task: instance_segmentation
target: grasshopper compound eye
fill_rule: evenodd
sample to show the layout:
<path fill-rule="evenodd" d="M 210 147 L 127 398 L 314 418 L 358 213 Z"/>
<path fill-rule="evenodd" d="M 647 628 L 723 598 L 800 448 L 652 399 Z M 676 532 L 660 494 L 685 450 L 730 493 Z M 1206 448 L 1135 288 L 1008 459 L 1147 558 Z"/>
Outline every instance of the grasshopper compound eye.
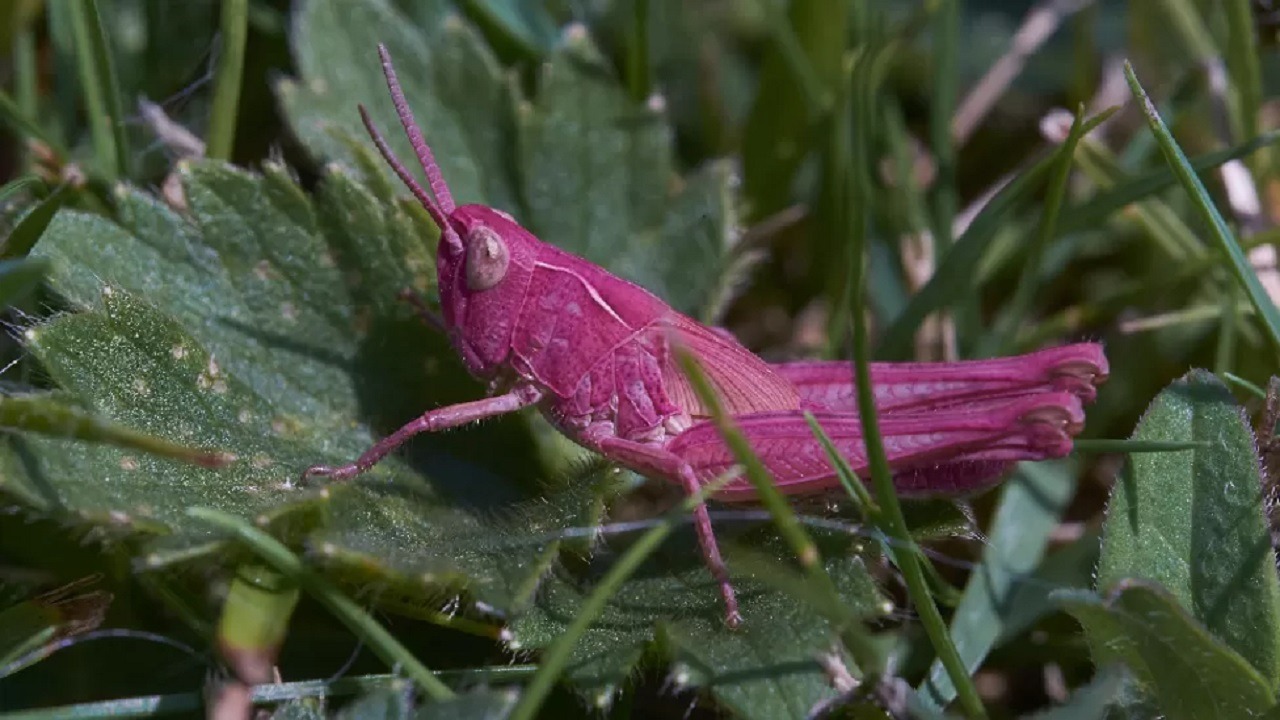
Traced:
<path fill-rule="evenodd" d="M 466 239 L 466 263 L 465 267 L 467 286 L 471 291 L 483 291 L 496 286 L 506 275 L 509 264 L 509 252 L 505 242 L 494 230 L 482 225 L 470 231 Z"/>

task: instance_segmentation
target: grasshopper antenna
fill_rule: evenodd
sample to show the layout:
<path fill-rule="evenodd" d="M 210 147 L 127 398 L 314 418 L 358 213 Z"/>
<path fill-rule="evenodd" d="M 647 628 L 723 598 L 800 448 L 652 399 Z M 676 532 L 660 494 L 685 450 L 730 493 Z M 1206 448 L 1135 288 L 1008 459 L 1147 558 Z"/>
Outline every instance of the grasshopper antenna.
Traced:
<path fill-rule="evenodd" d="M 425 173 L 431 190 L 430 194 L 422 187 L 393 152 L 362 104 L 358 107 L 363 123 L 379 151 L 394 171 L 428 211 L 442 231 L 447 228 L 446 219 L 455 209 L 455 203 L 431 151 L 418 127 L 406 100 L 386 47 L 380 43 L 378 50 L 387 84 L 398 116 Z"/>

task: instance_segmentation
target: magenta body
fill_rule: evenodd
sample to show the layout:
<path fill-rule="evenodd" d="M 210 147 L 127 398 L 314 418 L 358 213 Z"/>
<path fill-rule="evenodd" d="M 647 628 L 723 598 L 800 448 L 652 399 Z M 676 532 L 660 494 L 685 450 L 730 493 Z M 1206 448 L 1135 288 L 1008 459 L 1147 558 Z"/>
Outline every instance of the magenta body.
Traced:
<path fill-rule="evenodd" d="M 470 373 L 489 382 L 490 397 L 428 411 L 371 447 L 354 462 L 343 466 L 313 465 L 303 475 L 345 479 L 363 473 L 417 433 L 442 430 L 535 405 L 565 436 L 641 473 L 680 483 L 689 494 L 734 468 L 734 459 L 672 354 L 676 345 L 691 353 L 706 372 L 725 410 L 743 431 L 783 492 L 795 494 L 826 492 L 836 484 L 836 473 L 803 415 L 811 411 L 852 468 L 862 477 L 867 463 L 850 364 L 843 362 L 802 362 L 769 365 L 723 330 L 709 328 L 679 313 L 646 290 L 535 237 L 506 214 L 478 204 L 457 207 L 406 101 L 385 47 L 378 46 L 383 68 L 400 121 L 428 180 L 424 188 L 392 152 L 362 106 L 360 115 L 380 152 L 441 229 L 437 258 L 441 318 L 423 314 L 443 328 Z M 870 373 L 885 447 L 899 492 L 909 495 L 962 494 L 991 485 L 1011 462 L 1065 456 L 1084 423 L 1083 403 L 1092 401 L 1109 368 L 1099 344 L 1082 343 L 1011 358 L 953 363 L 874 364 Z M 694 521 L 704 558 L 720 586 L 731 628 L 743 621 L 704 503 L 694 509 Z M 754 501 L 755 488 L 737 476 L 715 496 L 724 501 Z"/>
<path fill-rule="evenodd" d="M 678 342 L 693 352 L 785 493 L 821 493 L 836 485 L 836 475 L 800 412 L 811 410 L 855 468 L 865 460 L 850 364 L 843 362 L 766 363 L 722 331 L 714 331 L 679 313 L 641 287 L 617 277 L 582 258 L 545 243 L 504 214 L 484 206 L 468 205 L 451 212 L 437 252 L 441 307 L 450 338 L 469 371 L 500 389 L 524 384 L 537 393 L 537 406 L 558 429 L 588 448 L 604 452 L 601 440 L 614 437 L 670 452 L 691 465 L 700 483 L 728 470 L 734 461 L 675 361 L 671 345 Z M 996 479 L 1010 462 L 1064 456 L 1083 421 L 1082 403 L 1094 399 L 1096 382 L 1106 374 L 1106 360 L 1099 345 L 1084 343 L 1019 357 L 961 363 L 873 364 L 873 376 L 887 452 L 898 464 L 898 487 L 908 495 L 974 492 Z M 504 274 L 494 286 L 478 290 L 468 287 L 467 244 L 483 229 L 502 239 L 509 260 Z M 716 496 L 723 501 L 751 501 L 755 491 L 743 480 L 735 480 Z M 635 469 L 653 474 L 653 466 L 623 460 Z"/>

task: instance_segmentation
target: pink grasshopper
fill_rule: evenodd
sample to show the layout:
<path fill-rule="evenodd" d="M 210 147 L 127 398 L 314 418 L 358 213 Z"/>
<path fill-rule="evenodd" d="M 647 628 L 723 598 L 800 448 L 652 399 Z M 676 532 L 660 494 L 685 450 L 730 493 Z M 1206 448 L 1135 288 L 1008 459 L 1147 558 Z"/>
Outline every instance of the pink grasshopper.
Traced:
<path fill-rule="evenodd" d="M 866 469 L 866 459 L 848 362 L 766 363 L 722 330 L 711 329 L 679 313 L 646 290 L 535 237 L 505 213 L 483 205 L 457 206 L 406 102 L 387 51 L 379 45 L 382 66 L 398 116 L 429 182 L 430 195 L 394 155 L 362 105 L 360 115 L 378 150 L 440 228 L 437 263 L 442 326 L 471 374 L 490 383 L 490 397 L 428 411 L 371 447 L 353 463 L 341 467 L 313 466 L 304 475 L 346 479 L 365 471 L 412 437 L 535 406 L 563 433 L 581 445 L 642 474 L 680 483 L 690 493 L 733 467 L 734 459 L 671 353 L 673 343 L 685 347 L 700 361 L 721 399 L 786 494 L 814 494 L 837 487 L 836 474 L 801 414 L 811 410 L 856 472 Z M 1101 346 L 1087 342 L 1011 358 L 953 363 L 875 364 L 872 373 L 886 449 L 895 470 L 895 486 L 904 495 L 962 494 L 992 485 L 1011 462 L 1064 456 L 1084 423 L 1082 403 L 1092 401 L 1108 370 Z M 695 511 L 695 526 L 705 560 L 723 595 L 727 625 L 738 626 L 742 617 L 704 505 Z M 715 497 L 728 502 L 752 501 L 753 487 L 738 476 Z"/>

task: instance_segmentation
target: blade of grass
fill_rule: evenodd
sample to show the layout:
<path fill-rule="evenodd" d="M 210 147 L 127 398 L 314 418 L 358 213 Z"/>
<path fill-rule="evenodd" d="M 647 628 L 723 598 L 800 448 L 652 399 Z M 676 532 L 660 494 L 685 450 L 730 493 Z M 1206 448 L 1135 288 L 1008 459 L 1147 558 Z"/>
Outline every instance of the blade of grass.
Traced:
<path fill-rule="evenodd" d="M 790 546 L 802 568 L 809 572 L 825 574 L 817 546 L 807 534 L 773 481 L 769 473 L 724 409 L 713 387 L 693 355 L 680 348 L 677 352 L 677 359 L 699 398 L 707 407 L 724 441 L 744 469 L 745 475 L 755 488 L 759 496 L 759 501 L 770 514 L 783 538 Z M 829 589 L 835 594 L 833 583 Z"/>
<path fill-rule="evenodd" d="M 1220 374 L 1229 382 L 1238 386 L 1262 400 L 1267 400 L 1267 392 L 1257 385 L 1241 377 L 1229 372 L 1224 372 Z"/>
<path fill-rule="evenodd" d="M 12 180 L 0 187 L 0 204 L 4 203 L 11 197 L 29 188 L 39 185 L 42 182 L 34 176 L 26 175 Z"/>
<path fill-rule="evenodd" d="M 68 406 L 42 395 L 0 397 L 0 428 L 33 433 L 51 437 L 75 439 L 129 448 L 210 468 L 224 467 L 232 458 L 225 453 L 188 447 L 108 421 L 74 407 Z"/>
<path fill-rule="evenodd" d="M 0 90 L 0 122 L 8 126 L 15 136 L 21 139 L 35 139 L 56 150 L 61 148 L 44 129 L 24 112 L 19 105 L 6 93 Z"/>
<path fill-rule="evenodd" d="M 66 195 L 66 187 L 62 186 L 53 192 L 27 211 L 0 247 L 0 260 L 19 258 L 27 256 L 38 241 L 61 205 Z"/>
<path fill-rule="evenodd" d="M 868 262 L 867 237 L 871 214 L 871 180 L 867 175 L 871 162 L 871 129 L 869 120 L 873 118 L 878 86 L 867 69 L 858 68 L 853 77 L 853 92 L 840 109 L 839 121 L 833 124 L 837 148 L 842 150 L 843 172 L 835 174 L 836 192 L 846 194 L 843 235 L 849 241 L 847 305 L 851 314 L 854 376 L 863 435 L 877 505 L 881 510 L 882 530 L 905 551 L 895 553 L 908 590 L 928 637 L 954 686 L 965 714 L 972 718 L 987 718 L 984 706 L 951 638 L 932 595 L 919 551 L 911 535 L 895 490 L 880 432 L 869 367 L 869 348 L 865 302 L 866 269 Z M 852 138 L 852 145 L 845 143 L 839 138 Z"/>
<path fill-rule="evenodd" d="M 108 44 L 108 39 L 99 9 L 97 0 L 84 0 L 85 8 L 90 31 L 89 38 L 99 81 L 104 92 L 115 151 L 117 173 L 127 177 L 130 173 L 130 156 L 123 104 L 113 57 Z"/>
<path fill-rule="evenodd" d="M 1157 197 L 1147 197 L 1129 206 L 1153 244 L 1159 247 L 1175 265 L 1204 254 L 1204 244 L 1196 233 L 1185 223 L 1176 210 Z M 1105 188 L 1124 181 L 1126 174 L 1120 163 L 1102 143 L 1086 140 L 1080 144 L 1079 157 L 1080 168 L 1096 186 Z"/>
<path fill-rule="evenodd" d="M 626 38 L 626 69 L 627 85 L 632 98 L 637 102 L 645 102 L 651 91 L 649 40 L 649 0 L 630 0 L 632 4 L 632 27 Z"/>
<path fill-rule="evenodd" d="M 1252 138 L 1258 134 L 1259 114 L 1262 102 L 1262 76 L 1259 51 L 1250 0 L 1225 0 L 1224 4 L 1228 31 L 1226 62 L 1236 95 L 1235 139 Z M 1254 164 L 1255 174 L 1258 167 Z"/>
<path fill-rule="evenodd" d="M 1038 231 L 1032 238 L 1022 270 L 1012 298 L 992 329 L 977 343 L 976 356 L 981 357 L 992 355 L 999 349 L 1008 347 L 1022 322 L 1029 313 L 1036 291 L 1039 287 L 1038 277 L 1045 249 L 1055 234 L 1058 216 L 1066 194 L 1067 184 L 1074 161 L 1076 147 L 1083 136 L 1084 118 L 1084 105 L 1080 104 L 1053 170 Z M 1112 107 L 1099 116 L 1105 119 L 1116 109 Z"/>
<path fill-rule="evenodd" d="M 1172 36 L 1178 38 L 1186 52 L 1197 64 L 1201 64 L 1213 58 L 1218 54 L 1213 38 L 1203 17 L 1195 4 L 1187 0 L 1160 0 L 1153 6 L 1162 8 L 1169 22 L 1166 26 Z"/>
<path fill-rule="evenodd" d="M 36 121 L 38 112 L 38 68 L 35 32 L 31 25 L 27 25 L 17 32 L 13 40 L 13 71 L 15 86 L 15 99 L 18 110 L 27 120 Z"/>
<path fill-rule="evenodd" d="M 112 126 L 112 117 L 107 105 L 106 92 L 101 80 L 103 76 L 97 64 L 97 55 L 93 27 L 96 23 L 96 3 L 84 2 L 73 2 L 65 5 L 74 44 L 78 75 L 95 156 L 95 169 L 110 181 L 115 181 L 120 177 L 123 167 L 119 161 Z"/>
<path fill-rule="evenodd" d="M 214 84 L 211 117 L 207 146 L 208 158 L 230 160 L 233 151 L 244 64 L 244 54 L 247 32 L 248 0 L 224 0 L 221 4 L 220 46 Z"/>
<path fill-rule="evenodd" d="M 1151 242 L 1156 246 L 1170 259 L 1180 262 L 1205 253 L 1203 243 L 1173 208 L 1159 198 L 1149 197 L 1132 204 L 1129 208 L 1136 216 Z M 1126 175 L 1122 166 L 1107 148 L 1100 143 L 1086 140 L 1080 146 L 1078 154 L 1079 166 L 1093 183 L 1102 188 L 1108 188 L 1125 179 Z"/>
<path fill-rule="evenodd" d="M 1265 291 L 1243 252 L 1238 241 L 1213 203 L 1211 198 L 1157 112 L 1138 80 L 1131 65 L 1126 62 L 1125 73 L 1132 93 L 1141 105 L 1149 126 L 1156 138 L 1168 163 L 1175 172 L 1199 213 L 1210 229 L 1214 240 L 1231 261 L 1231 267 L 1258 314 L 1276 349 L 1280 351 L 1280 311 Z"/>
<path fill-rule="evenodd" d="M 399 667 L 433 699 L 440 700 L 453 698 L 455 693 L 421 663 L 382 626 L 356 603 L 306 566 L 301 559 L 280 542 L 243 519 L 212 508 L 196 507 L 188 510 L 187 515 L 208 523 L 238 539 L 268 565 L 293 581 L 323 605 L 358 637 L 381 659 L 391 667 Z"/>
<path fill-rule="evenodd" d="M 1144 282 L 1130 282 L 1115 292 L 1095 301 L 1069 307 L 1043 320 L 1019 336 L 1014 349 L 1019 352 L 1038 347 L 1049 339 L 1076 332 L 1083 328 L 1103 322 L 1132 305 L 1141 304 L 1144 299 L 1180 289 L 1181 285 L 1195 282 L 1225 261 L 1218 253 L 1207 253 L 1183 264 L 1173 272 L 1166 272 Z M 1263 232 L 1244 240 L 1245 250 L 1272 242 L 1272 233 Z"/>
<path fill-rule="evenodd" d="M 958 92 L 957 88 L 959 68 L 958 47 L 960 4 L 957 0 L 939 0 L 933 9 L 930 32 L 933 44 L 932 85 L 929 126 L 930 144 L 936 166 L 936 176 L 933 195 L 934 204 L 933 223 L 934 257 L 941 258 L 952 243 L 952 230 L 958 203 L 958 193 L 956 188 L 955 143 L 951 128 Z"/>
<path fill-rule="evenodd" d="M 609 600 L 625 582 L 661 544 L 676 526 L 684 520 L 708 496 L 719 490 L 733 476 L 727 476 L 701 488 L 699 492 L 684 499 L 679 506 L 643 535 L 615 562 L 578 609 L 572 622 L 542 655 L 541 663 L 533 677 L 522 693 L 518 703 L 509 716 L 509 720 L 533 720 L 550 692 L 556 680 L 567 664 L 574 646 L 594 621 L 600 616 Z"/>
<path fill-rule="evenodd" d="M 1228 280 L 1222 299 L 1221 311 L 1223 320 L 1220 326 L 1215 350 L 1214 371 L 1220 374 L 1235 366 L 1235 360 L 1238 331 L 1242 322 L 1242 315 L 1238 300 L 1239 290 L 1237 286 Z"/>
<path fill-rule="evenodd" d="M 1095 227 L 1112 214 L 1139 200 L 1162 191 L 1178 182 L 1178 176 L 1167 167 L 1136 176 L 1085 201 L 1069 208 L 1063 216 L 1061 230 L 1064 235 Z M 1190 159 L 1191 166 L 1196 173 L 1208 172 L 1231 160 L 1245 157 L 1260 149 L 1268 147 L 1280 139 L 1280 132 L 1270 132 L 1231 148 L 1200 155 Z"/>
<path fill-rule="evenodd" d="M 804 416 L 814 435 L 822 445 L 829 460 L 837 471 L 837 475 L 843 487 L 854 502 L 859 513 L 868 518 L 876 516 L 880 510 L 866 488 L 827 435 L 811 412 L 805 411 Z"/>
<path fill-rule="evenodd" d="M 842 485 L 853 501 L 857 510 L 875 530 L 872 536 L 879 542 L 890 561 L 897 565 L 895 545 L 888 539 L 883 527 L 883 513 L 860 480 L 812 414 L 806 410 L 804 416 L 812 431 L 822 446 Z M 932 593 L 935 597 L 953 595 L 959 595 L 940 575 L 932 564 L 926 562 L 924 566 Z M 907 548 L 909 552 L 916 548 Z"/>

